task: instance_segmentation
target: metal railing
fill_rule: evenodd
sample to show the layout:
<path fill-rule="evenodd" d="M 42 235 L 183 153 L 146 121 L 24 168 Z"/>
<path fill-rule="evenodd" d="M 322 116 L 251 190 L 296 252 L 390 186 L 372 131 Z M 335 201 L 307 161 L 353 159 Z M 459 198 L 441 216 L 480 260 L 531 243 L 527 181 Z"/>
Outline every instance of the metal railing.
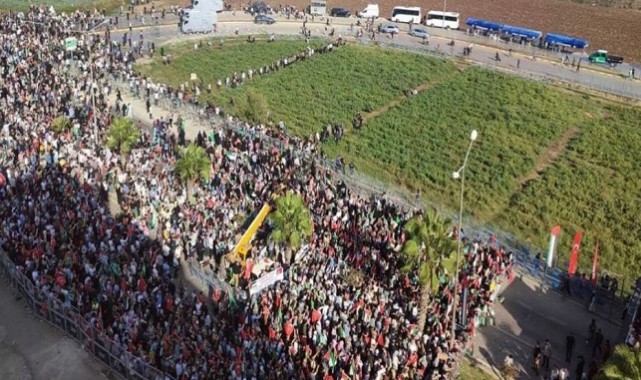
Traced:
<path fill-rule="evenodd" d="M 127 351 L 127 349 L 112 340 L 93 324 L 81 316 L 77 309 L 63 305 L 61 301 L 48 295 L 32 283 L 16 266 L 6 253 L 0 248 L 0 274 L 9 282 L 9 286 L 24 297 L 28 306 L 38 318 L 48 322 L 79 343 L 83 349 L 108 367 L 120 378 L 130 380 L 140 380 L 144 379 L 157 380 L 175 380 L 173 376 L 154 367 Z M 163 367 L 168 368 L 169 363 L 163 358 Z"/>

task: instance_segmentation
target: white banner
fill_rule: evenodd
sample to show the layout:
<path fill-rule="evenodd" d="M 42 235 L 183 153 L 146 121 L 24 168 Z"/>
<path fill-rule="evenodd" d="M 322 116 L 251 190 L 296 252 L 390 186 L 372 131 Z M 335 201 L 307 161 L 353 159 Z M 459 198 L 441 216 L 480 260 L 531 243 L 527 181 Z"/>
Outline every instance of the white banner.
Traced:
<path fill-rule="evenodd" d="M 250 296 L 252 296 L 260 292 L 271 285 L 279 281 L 283 280 L 284 276 L 283 268 L 279 266 L 276 270 L 269 272 L 252 283 L 249 290 Z"/>

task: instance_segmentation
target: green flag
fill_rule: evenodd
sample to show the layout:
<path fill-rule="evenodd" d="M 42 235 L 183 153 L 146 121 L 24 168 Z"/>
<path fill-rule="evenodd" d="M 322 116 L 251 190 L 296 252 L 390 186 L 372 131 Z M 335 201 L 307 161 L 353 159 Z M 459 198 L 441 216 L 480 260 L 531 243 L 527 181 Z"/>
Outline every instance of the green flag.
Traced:
<path fill-rule="evenodd" d="M 235 297 L 232 290 L 228 294 L 228 304 L 230 308 L 235 308 L 237 304 L 236 299 L 235 301 Z"/>
<path fill-rule="evenodd" d="M 330 368 L 334 368 L 336 366 L 337 362 L 337 361 L 334 350 L 333 349 L 330 353 L 329 364 Z"/>

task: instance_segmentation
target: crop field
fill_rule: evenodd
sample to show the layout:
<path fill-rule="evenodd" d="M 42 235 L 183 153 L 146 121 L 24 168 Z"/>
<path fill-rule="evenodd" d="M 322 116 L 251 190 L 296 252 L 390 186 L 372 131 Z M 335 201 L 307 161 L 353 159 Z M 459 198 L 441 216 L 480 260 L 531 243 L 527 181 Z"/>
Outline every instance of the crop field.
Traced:
<path fill-rule="evenodd" d="M 586 231 L 582 246 L 582 259 L 583 269 L 589 269 L 596 239 L 600 240 L 600 253 L 605 267 L 616 273 L 627 274 L 628 281 L 634 281 L 641 272 L 641 224 L 637 221 L 641 211 L 641 170 L 638 165 L 641 160 L 641 110 L 620 106 L 591 104 L 593 119 L 582 126 L 581 133 L 543 174 L 538 180 L 534 181 L 513 196 L 503 214 L 495 218 L 491 223 L 513 231 L 522 237 L 533 236 L 540 247 L 553 224 L 560 224 L 564 229 L 560 249 L 561 256 L 567 258 L 570 252 L 572 235 L 580 228 Z"/>
<path fill-rule="evenodd" d="M 234 38 L 225 38 L 221 48 L 219 39 L 203 40 L 203 47 L 194 51 L 194 41 L 177 43 L 173 45 L 164 46 L 165 54 L 172 55 L 172 64 L 164 65 L 159 53 L 150 62 L 137 66 L 137 70 L 143 74 L 163 79 L 163 83 L 175 86 L 190 80 L 190 73 L 196 73 L 199 81 L 213 86 L 219 79 L 223 81 L 227 77 L 231 77 L 234 72 L 242 72 L 250 69 L 257 70 L 259 67 L 300 52 L 305 51 L 307 44 L 302 40 L 279 40 L 269 43 L 266 36 L 256 36 L 257 41 L 251 44 L 246 41 L 246 37 Z M 323 39 L 311 39 L 310 46 L 316 47 L 328 43 Z M 212 42 L 210 47 L 207 42 Z"/>
<path fill-rule="evenodd" d="M 268 75 L 257 79 L 249 85 L 244 85 L 237 89 L 226 90 L 213 94 L 214 101 L 220 104 L 228 104 L 233 97 L 235 107 L 243 108 L 247 90 L 251 88 L 264 95 L 268 102 L 273 121 L 285 121 L 288 129 L 298 134 L 307 136 L 322 129 L 328 123 L 336 124 L 341 122 L 349 127 L 355 115 L 358 111 L 368 112 L 375 111 L 393 100 L 403 96 L 403 91 L 413 87 L 438 81 L 456 74 L 457 70 L 451 62 L 444 60 L 428 59 L 424 56 L 387 50 L 380 48 L 371 48 L 350 45 L 341 47 L 338 51 L 315 57 L 304 62 L 295 64 L 277 73 Z"/>
<path fill-rule="evenodd" d="M 636 220 L 641 202 L 641 170 L 638 165 L 641 160 L 641 110 L 591 98 L 515 77 L 479 68 L 468 68 L 461 72 L 451 62 L 419 55 L 376 48 L 345 46 L 338 51 L 309 59 L 278 72 L 257 78 L 235 89 L 224 89 L 212 95 L 216 104 L 242 103 L 248 89 L 265 96 L 274 122 L 284 120 L 290 132 L 303 136 L 318 131 L 327 123 L 345 122 L 346 132 L 342 141 L 324 143 L 323 148 L 331 157 L 340 155 L 362 172 L 396 186 L 400 185 L 412 191 L 420 189 L 423 200 L 456 211 L 460 182 L 451 179 L 451 173 L 461 165 L 471 129 L 477 129 L 480 136 L 472 151 L 466 173 L 466 220 L 508 233 L 542 252 L 547 248 L 550 227 L 558 223 L 563 230 L 559 243 L 559 256 L 568 258 L 572 237 L 579 228 L 585 230 L 580 268 L 589 269 L 595 242 L 599 238 L 601 262 L 605 269 L 634 278 L 641 272 L 641 225 Z M 351 128 L 351 119 L 357 111 L 369 113 L 368 121 L 359 131 Z M 400 98 L 403 90 L 423 83 L 424 91 L 409 98 Z M 150 73 L 163 81 L 168 73 Z"/>
<path fill-rule="evenodd" d="M 43 4 L 48 5 L 53 5 L 57 11 L 72 11 L 76 9 L 94 9 L 92 8 L 104 9 L 110 12 L 115 10 L 122 5 L 127 3 L 123 0 L 40 0 L 36 1 L 22 0 L 2 0 L 0 3 L 0 11 L 23 11 L 28 9 L 30 5 L 39 5 Z"/>
<path fill-rule="evenodd" d="M 350 133 L 341 144 L 328 147 L 332 153 L 347 156 L 356 162 L 356 167 L 368 174 L 378 176 L 388 181 L 401 183 L 412 189 L 420 189 L 428 199 L 436 199 L 455 210 L 458 200 L 459 182 L 451 180 L 451 173 L 460 166 L 469 141 L 469 132 L 476 128 L 482 137 L 470 156 L 467 201 L 468 208 L 477 218 L 484 219 L 502 210 L 512 193 L 518 190 L 518 180 L 534 169 L 538 159 L 552 143 L 574 126 L 580 125 L 588 118 L 583 113 L 574 111 L 582 102 L 567 97 L 541 84 L 537 84 L 482 69 L 470 68 L 462 74 L 441 82 L 374 119 L 358 132 Z"/>

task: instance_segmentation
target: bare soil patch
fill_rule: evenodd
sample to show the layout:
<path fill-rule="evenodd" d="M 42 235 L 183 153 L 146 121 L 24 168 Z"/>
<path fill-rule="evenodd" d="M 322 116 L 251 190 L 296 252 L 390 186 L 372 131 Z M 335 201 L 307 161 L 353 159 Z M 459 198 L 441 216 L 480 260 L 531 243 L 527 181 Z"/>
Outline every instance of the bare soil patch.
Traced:
<path fill-rule="evenodd" d="M 545 33 L 558 33 L 572 35 L 589 40 L 590 46 L 587 50 L 606 49 L 613 54 L 621 55 L 628 61 L 641 62 L 641 41 L 638 37 L 641 33 L 641 12 L 637 10 L 601 7 L 567 1 L 549 0 L 479 0 L 475 1 L 449 0 L 447 4 L 447 11 L 460 12 L 463 23 L 470 16 L 539 30 Z M 364 8 L 367 3 L 378 3 L 380 7 L 381 17 L 390 17 L 392 8 L 397 5 L 420 6 L 424 14 L 430 10 L 443 10 L 443 2 L 439 0 L 414 0 L 407 2 L 396 0 L 341 0 L 331 3 L 331 7 L 346 7 L 354 12 Z M 309 5 L 309 0 L 292 0 L 287 3 L 302 9 Z M 278 7 L 279 2 L 267 0 L 270 5 Z M 231 2 L 232 6 L 238 7 L 241 2 Z"/>

